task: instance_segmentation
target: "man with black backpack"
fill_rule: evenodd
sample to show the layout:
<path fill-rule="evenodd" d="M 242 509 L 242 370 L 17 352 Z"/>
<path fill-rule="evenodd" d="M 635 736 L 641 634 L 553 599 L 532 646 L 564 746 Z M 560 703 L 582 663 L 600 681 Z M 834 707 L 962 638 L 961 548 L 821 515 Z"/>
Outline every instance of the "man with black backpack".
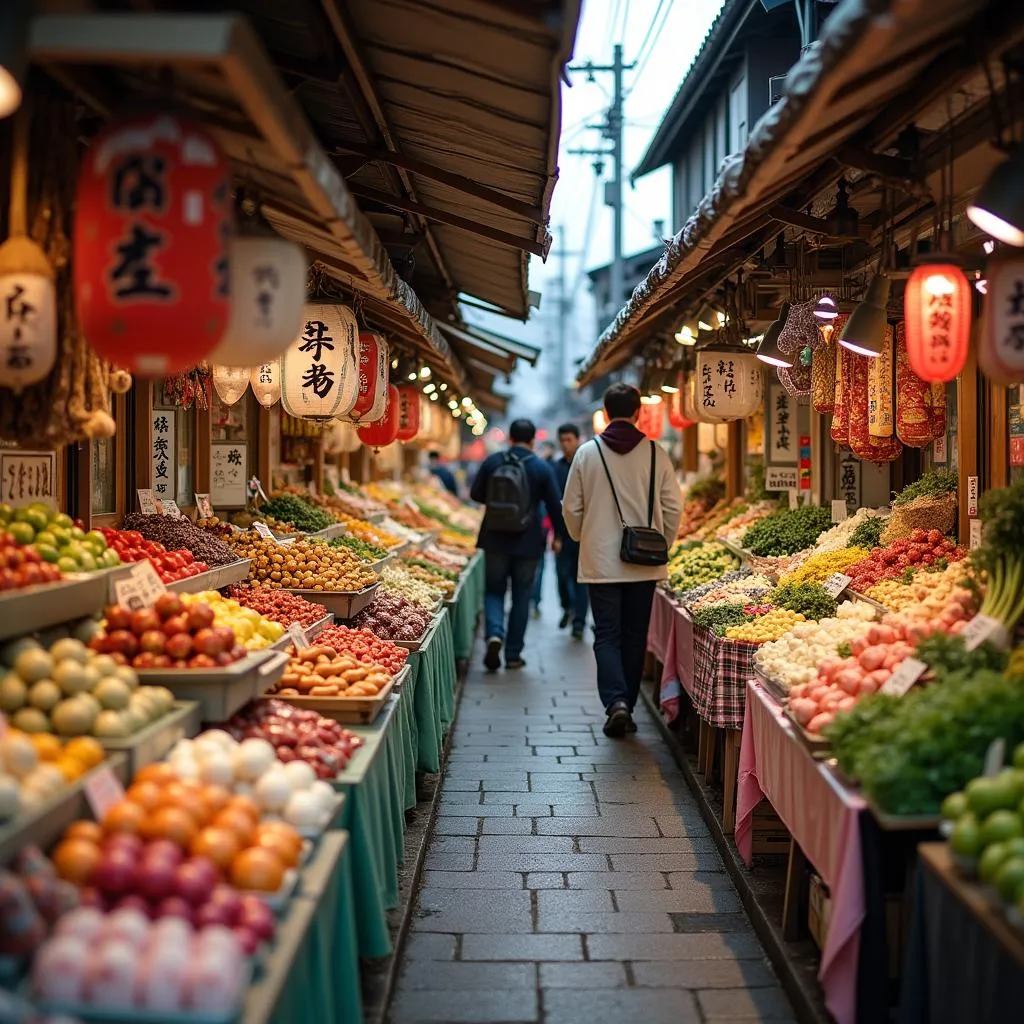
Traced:
<path fill-rule="evenodd" d="M 471 487 L 471 499 L 486 506 L 477 546 L 485 552 L 485 634 L 487 638 L 484 665 L 492 673 L 500 667 L 502 646 L 505 650 L 505 665 L 509 670 L 525 667 L 522 651 L 529 614 L 529 603 L 537 568 L 546 547 L 539 508 L 542 503 L 558 536 L 563 530 L 559 489 L 550 464 L 536 457 L 532 451 L 536 428 L 529 419 L 516 419 L 509 427 L 510 448 L 506 451 L 493 454 L 483 462 Z M 505 597 L 510 585 L 512 595 L 506 630 Z"/>

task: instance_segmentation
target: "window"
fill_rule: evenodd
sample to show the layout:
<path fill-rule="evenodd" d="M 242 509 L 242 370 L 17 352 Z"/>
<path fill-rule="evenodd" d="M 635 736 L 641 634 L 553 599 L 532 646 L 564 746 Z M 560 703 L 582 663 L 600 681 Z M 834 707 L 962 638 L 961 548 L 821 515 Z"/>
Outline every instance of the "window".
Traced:
<path fill-rule="evenodd" d="M 729 153 L 738 153 L 744 150 L 748 136 L 747 118 L 748 114 L 747 97 L 747 86 L 745 73 L 735 79 L 730 89 L 729 100 Z"/>

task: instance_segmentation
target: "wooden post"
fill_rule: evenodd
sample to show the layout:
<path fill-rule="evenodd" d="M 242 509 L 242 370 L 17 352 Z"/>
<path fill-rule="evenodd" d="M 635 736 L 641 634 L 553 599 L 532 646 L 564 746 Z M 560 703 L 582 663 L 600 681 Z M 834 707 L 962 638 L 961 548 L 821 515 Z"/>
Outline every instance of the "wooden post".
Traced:
<path fill-rule="evenodd" d="M 967 500 L 967 481 L 969 476 L 978 476 L 978 400 L 976 347 L 971 345 L 963 371 L 957 379 L 957 412 L 958 489 L 959 511 L 958 537 L 961 545 L 968 546 L 970 531 Z"/>
<path fill-rule="evenodd" d="M 727 428 L 726 463 L 725 469 L 726 489 L 726 499 L 731 501 L 744 493 L 745 462 L 744 447 L 743 425 L 742 421 L 733 421 L 728 423 Z"/>
<path fill-rule="evenodd" d="M 196 460 L 193 478 L 194 490 L 199 493 L 209 493 L 211 489 L 211 470 L 212 418 L 210 410 L 197 409 L 196 414 L 195 430 Z M 181 507 L 194 506 L 194 495 L 185 496 L 185 501 L 180 503 Z"/>
<path fill-rule="evenodd" d="M 699 465 L 698 434 L 698 426 L 695 424 L 684 429 L 682 436 L 683 451 L 682 468 L 683 472 L 697 472 Z"/>
<path fill-rule="evenodd" d="M 258 444 L 257 457 L 254 470 L 266 489 L 271 486 L 271 433 L 272 429 L 271 418 L 271 410 L 260 405 L 258 416 Z"/>
<path fill-rule="evenodd" d="M 985 417 L 990 433 L 984 446 L 987 450 L 987 461 L 984 480 L 981 482 L 985 490 L 1006 487 L 1009 481 L 1009 436 L 1007 388 L 988 381 L 986 395 L 989 414 Z"/>
<path fill-rule="evenodd" d="M 312 483 L 317 494 L 322 492 L 324 477 L 325 456 L 323 439 L 321 435 L 316 441 L 314 451 L 314 455 L 312 471 Z"/>

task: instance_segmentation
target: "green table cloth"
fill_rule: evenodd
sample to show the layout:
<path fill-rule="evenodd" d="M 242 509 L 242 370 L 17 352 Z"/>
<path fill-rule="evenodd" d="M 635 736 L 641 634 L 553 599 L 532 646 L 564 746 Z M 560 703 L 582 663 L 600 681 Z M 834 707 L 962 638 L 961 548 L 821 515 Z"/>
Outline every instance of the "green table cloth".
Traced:
<path fill-rule="evenodd" d="M 479 616 L 483 606 L 484 578 L 483 553 L 477 552 L 467 566 L 456 594 L 456 600 L 449 605 L 452 615 L 452 627 L 455 658 L 460 661 L 468 660 L 471 654 Z"/>
<path fill-rule="evenodd" d="M 299 897 L 311 901 L 316 908 L 312 926 L 312 982 L 314 991 L 319 993 L 326 1012 L 316 1019 L 328 1022 L 359 1022 L 363 1016 L 355 906 L 352 882 L 351 840 L 348 832 L 335 830 L 326 833 L 302 873 Z"/>
<path fill-rule="evenodd" d="M 333 785 L 347 796 L 340 823 L 351 835 L 353 881 L 359 954 L 366 959 L 387 956 L 392 949 L 385 912 L 398 904 L 398 868 L 402 861 L 406 810 L 410 791 L 415 802 L 415 762 L 407 736 L 412 718 L 404 692 L 391 697 L 376 722 L 369 726 L 351 727 L 365 742 Z"/>
<path fill-rule="evenodd" d="M 439 772 L 446 723 L 451 721 L 451 713 L 445 691 L 455 672 L 454 662 L 445 637 L 445 621 L 450 618 L 450 609 L 443 609 L 435 618 L 419 650 L 410 655 L 409 662 L 417 741 L 416 768 L 424 772 L 435 773 Z"/>

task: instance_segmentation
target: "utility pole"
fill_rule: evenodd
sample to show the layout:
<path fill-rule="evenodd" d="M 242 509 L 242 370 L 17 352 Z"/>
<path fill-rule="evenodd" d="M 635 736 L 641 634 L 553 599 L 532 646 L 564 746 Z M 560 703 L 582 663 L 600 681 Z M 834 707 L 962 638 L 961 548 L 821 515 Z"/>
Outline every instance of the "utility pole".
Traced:
<path fill-rule="evenodd" d="M 566 274 L 567 259 L 571 256 L 579 256 L 578 252 L 567 250 L 565 246 L 565 225 L 558 225 L 555 229 L 557 247 L 550 253 L 558 260 L 558 272 L 555 280 L 558 292 L 555 309 L 557 318 L 556 331 L 556 356 L 553 369 L 555 376 L 551 390 L 551 400 L 554 407 L 564 408 L 566 400 L 568 365 L 568 339 L 567 334 L 568 318 L 574 304 L 574 296 L 569 295 Z"/>
<path fill-rule="evenodd" d="M 588 126 L 600 129 L 603 137 L 611 143 L 611 149 L 588 150 L 582 149 L 568 150 L 572 154 L 596 156 L 594 166 L 595 172 L 600 174 L 603 168 L 603 158 L 611 156 L 613 173 L 611 181 L 605 183 L 604 203 L 613 209 L 613 256 L 610 271 L 610 287 L 611 305 L 613 312 L 619 309 L 623 301 L 624 266 L 623 261 L 622 140 L 623 118 L 623 72 L 635 68 L 635 64 L 623 64 L 621 44 L 615 44 L 613 50 L 613 60 L 611 65 L 595 65 L 589 61 L 582 65 L 570 66 L 569 71 L 587 71 L 589 80 L 593 81 L 595 73 L 611 73 L 613 77 L 613 98 L 604 124 Z"/>

